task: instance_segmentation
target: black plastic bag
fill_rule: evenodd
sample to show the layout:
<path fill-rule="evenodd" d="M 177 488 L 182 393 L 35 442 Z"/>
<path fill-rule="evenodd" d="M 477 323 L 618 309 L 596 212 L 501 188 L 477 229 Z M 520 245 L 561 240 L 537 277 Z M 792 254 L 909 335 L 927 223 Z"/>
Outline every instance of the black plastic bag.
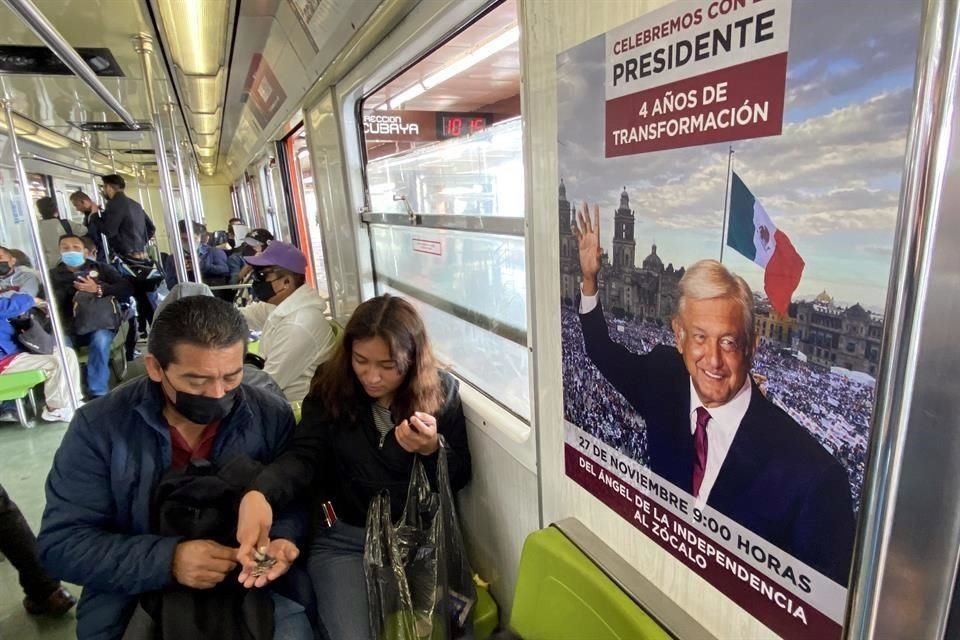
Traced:
<path fill-rule="evenodd" d="M 368 512 L 364 553 L 365 576 L 368 595 L 370 632 L 373 640 L 451 640 L 473 638 L 473 608 L 476 602 L 476 591 L 460 530 L 448 474 L 445 445 L 442 440 L 438 456 L 436 490 L 431 485 L 419 456 L 415 460 L 404 511 L 398 523 L 390 523 L 390 496 L 386 491 L 375 497 Z"/>

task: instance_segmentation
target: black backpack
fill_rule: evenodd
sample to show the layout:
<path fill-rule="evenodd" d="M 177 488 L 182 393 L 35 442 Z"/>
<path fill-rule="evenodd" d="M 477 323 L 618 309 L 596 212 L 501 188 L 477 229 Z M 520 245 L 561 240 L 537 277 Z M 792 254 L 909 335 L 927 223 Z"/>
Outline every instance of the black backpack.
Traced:
<path fill-rule="evenodd" d="M 120 326 L 123 318 L 119 304 L 114 296 L 99 297 L 95 294 L 80 291 L 75 294 L 73 300 L 73 334 L 78 335 L 84 335 L 99 330 L 104 330 L 116 331 Z"/>

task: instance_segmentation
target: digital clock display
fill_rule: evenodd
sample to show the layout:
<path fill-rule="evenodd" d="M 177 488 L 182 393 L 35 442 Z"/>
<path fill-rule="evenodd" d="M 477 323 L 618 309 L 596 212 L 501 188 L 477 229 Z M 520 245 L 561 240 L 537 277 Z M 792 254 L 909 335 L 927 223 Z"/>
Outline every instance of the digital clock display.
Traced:
<path fill-rule="evenodd" d="M 492 122 L 492 117 L 487 114 L 441 114 L 439 114 L 438 138 L 443 139 L 465 137 L 479 132 L 489 127 Z"/>

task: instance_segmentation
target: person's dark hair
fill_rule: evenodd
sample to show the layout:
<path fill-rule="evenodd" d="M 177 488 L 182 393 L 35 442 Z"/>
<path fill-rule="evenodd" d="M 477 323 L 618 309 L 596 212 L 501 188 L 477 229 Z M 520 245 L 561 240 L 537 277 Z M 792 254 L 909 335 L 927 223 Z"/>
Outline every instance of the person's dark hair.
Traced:
<path fill-rule="evenodd" d="M 104 185 L 110 185 L 120 190 L 125 189 L 125 180 L 120 176 L 116 174 L 111 174 L 103 176 L 102 181 Z"/>
<path fill-rule="evenodd" d="M 83 237 L 75 234 L 62 234 L 58 240 L 58 244 L 66 239 L 76 239 L 81 241 L 86 247 L 86 244 Z"/>
<path fill-rule="evenodd" d="M 73 192 L 69 197 L 70 202 L 75 205 L 79 202 L 86 201 L 93 202 L 93 199 L 81 190 L 76 190 L 78 191 Z"/>
<path fill-rule="evenodd" d="M 96 245 L 92 238 L 88 236 L 82 236 L 81 240 L 83 243 L 86 250 L 93 255 L 95 260 L 98 250 Z"/>
<path fill-rule="evenodd" d="M 52 197 L 47 196 L 39 198 L 36 202 L 36 207 L 43 220 L 54 219 L 58 217 L 58 209 L 56 201 Z"/>
<path fill-rule="evenodd" d="M 18 267 L 33 268 L 33 263 L 29 256 L 24 252 L 18 249 L 11 249 L 0 247 L 0 249 L 4 250 L 16 259 L 17 265 Z"/>
<path fill-rule="evenodd" d="M 404 378 L 394 397 L 391 409 L 395 419 L 406 419 L 416 411 L 435 415 L 443 405 L 443 394 L 437 363 L 430 348 L 424 324 L 414 307 L 404 299 L 387 294 L 365 301 L 354 311 L 330 360 L 318 370 L 312 382 L 311 395 L 318 395 L 327 411 L 335 418 L 346 415 L 354 418 L 367 407 L 371 400 L 362 387 L 353 369 L 353 345 L 355 341 L 381 337 L 388 345 L 392 357 Z"/>
<path fill-rule="evenodd" d="M 151 328 L 148 345 L 148 350 L 157 360 L 162 368 L 166 369 L 175 359 L 175 346 L 182 344 L 190 344 L 211 349 L 222 349 L 230 347 L 240 342 L 244 344 L 244 353 L 249 333 L 247 322 L 235 306 L 220 299 L 206 296 L 190 296 L 173 302 L 166 306 L 157 316 Z"/>
<path fill-rule="evenodd" d="M 241 218 L 237 217 L 229 218 L 228 225 L 232 225 L 235 223 L 240 224 L 244 224 L 244 220 Z"/>
<path fill-rule="evenodd" d="M 206 225 L 193 221 L 191 223 L 192 229 L 194 234 L 204 236 L 207 232 Z M 180 234 L 186 234 L 186 221 L 182 219 L 178 221 L 178 229 Z"/>

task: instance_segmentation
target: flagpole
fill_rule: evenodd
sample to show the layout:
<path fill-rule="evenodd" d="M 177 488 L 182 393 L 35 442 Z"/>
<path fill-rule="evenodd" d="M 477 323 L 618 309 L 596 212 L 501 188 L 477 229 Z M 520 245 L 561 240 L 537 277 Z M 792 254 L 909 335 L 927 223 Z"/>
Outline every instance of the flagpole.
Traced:
<path fill-rule="evenodd" d="M 734 154 L 734 150 L 731 144 L 728 154 L 728 163 L 726 183 L 723 205 L 723 218 L 721 234 L 720 263 L 723 259 L 724 249 L 726 243 L 727 227 L 729 208 L 730 193 L 732 184 L 732 159 Z"/>

